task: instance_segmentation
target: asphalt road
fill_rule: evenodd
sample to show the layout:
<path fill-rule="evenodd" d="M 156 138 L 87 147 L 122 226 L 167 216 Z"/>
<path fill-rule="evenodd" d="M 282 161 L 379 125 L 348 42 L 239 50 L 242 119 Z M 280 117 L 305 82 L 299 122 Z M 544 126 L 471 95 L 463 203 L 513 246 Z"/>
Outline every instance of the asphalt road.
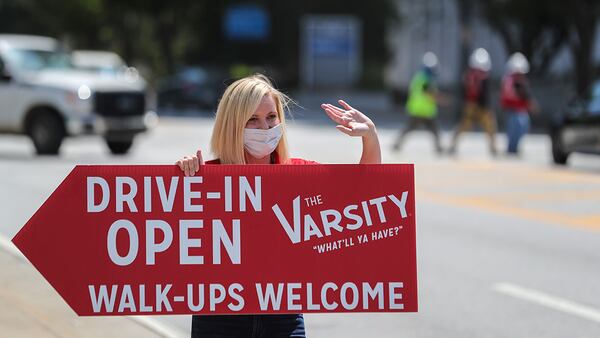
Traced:
<path fill-rule="evenodd" d="M 412 314 L 323 314 L 306 316 L 308 337 L 600 337 L 600 156 L 573 155 L 567 168 L 550 165 L 548 139 L 540 134 L 525 138 L 521 158 L 489 157 L 484 134 L 470 132 L 464 136 L 457 157 L 435 156 L 430 136 L 421 131 L 409 136 L 402 152 L 394 153 L 390 149 L 396 133 L 390 120 L 378 121 L 385 163 L 416 163 L 417 237 L 420 312 Z M 192 154 L 198 146 L 207 151 L 211 128 L 211 119 L 163 118 L 157 129 L 139 138 L 131 154 L 124 157 L 111 156 L 100 139 L 94 137 L 66 140 L 60 157 L 35 157 L 29 140 L 16 136 L 0 136 L 0 235 L 10 239 L 37 209 L 76 164 L 170 164 L 183 154 Z M 291 124 L 289 137 L 293 155 L 326 163 L 355 163 L 360 156 L 360 141 L 343 135 L 324 119 L 299 119 Z M 176 336 L 189 336 L 189 316 L 151 317 Z M 504 145 L 504 137 L 498 136 L 499 145 Z M 449 141 L 450 135 L 445 132 L 443 141 Z"/>

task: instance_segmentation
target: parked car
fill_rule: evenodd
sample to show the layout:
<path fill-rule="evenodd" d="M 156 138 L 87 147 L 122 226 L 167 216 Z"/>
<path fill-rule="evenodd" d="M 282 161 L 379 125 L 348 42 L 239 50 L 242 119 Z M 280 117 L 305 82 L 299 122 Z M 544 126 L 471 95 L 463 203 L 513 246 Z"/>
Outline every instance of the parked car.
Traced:
<path fill-rule="evenodd" d="M 184 108 L 201 109 L 214 109 L 218 102 L 220 95 L 225 88 L 224 81 L 226 77 L 223 72 L 215 68 L 195 67 L 184 67 L 175 73 L 158 81 L 157 92 L 158 105 L 159 109 L 167 109 L 171 108 L 180 109 Z"/>
<path fill-rule="evenodd" d="M 74 66 L 78 69 L 86 70 L 96 72 L 103 74 L 114 75 L 124 72 L 128 67 L 121 57 L 117 54 L 113 52 L 105 51 L 81 50 L 76 50 L 72 52 L 72 61 Z"/>
<path fill-rule="evenodd" d="M 550 133 L 552 144 L 552 152 L 554 163 L 562 165 L 566 164 L 570 154 L 574 152 L 593 154 L 600 154 L 600 80 L 594 84 L 590 93 L 589 98 L 573 100 L 565 109 L 556 116 L 551 126 Z"/>
<path fill-rule="evenodd" d="M 22 35 L 0 35 L 0 107 L 0 133 L 13 133 L 29 135 L 38 154 L 57 154 L 65 137 L 86 134 L 97 134 L 103 136 L 111 152 L 115 154 L 123 154 L 129 151 L 133 143 L 135 135 L 147 130 L 154 114 L 146 110 L 146 83 L 141 78 L 134 80 L 117 77 L 106 77 L 94 72 L 84 71 L 74 67 L 70 53 L 62 48 L 57 40 L 46 37 Z"/>

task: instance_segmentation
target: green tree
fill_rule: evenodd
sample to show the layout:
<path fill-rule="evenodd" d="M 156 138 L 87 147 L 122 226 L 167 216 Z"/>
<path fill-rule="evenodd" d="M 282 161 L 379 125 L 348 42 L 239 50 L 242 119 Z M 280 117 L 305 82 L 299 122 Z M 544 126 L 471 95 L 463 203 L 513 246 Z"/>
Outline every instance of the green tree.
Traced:
<path fill-rule="evenodd" d="M 532 74 L 538 75 L 546 72 L 553 58 L 562 47 L 568 32 L 568 25 L 565 17 L 561 14 L 560 9 L 564 1 L 560 0 L 534 1 L 500 0 L 491 0 L 480 4 L 483 8 L 483 12 L 489 24 L 499 33 L 503 40 L 508 53 L 521 52 L 530 59 Z"/>
<path fill-rule="evenodd" d="M 389 21 L 395 18 L 392 0 L 372 0 L 367 3 L 361 0 L 316 0 L 294 1 L 258 0 L 250 2 L 265 8 L 270 15 L 271 31 L 269 39 L 261 42 L 242 42 L 228 41 L 223 33 L 223 17 L 231 4 L 250 3 L 245 0 L 225 0 L 219 1 L 197 0 L 16 0 L 0 0 L 0 32 L 34 34 L 52 36 L 68 41 L 75 48 L 116 50 L 128 63 L 146 64 L 158 75 L 172 73 L 179 65 L 209 63 L 227 66 L 237 63 L 256 65 L 268 65 L 277 70 L 273 75 L 281 84 L 290 85 L 296 83 L 298 78 L 300 26 L 301 18 L 307 14 L 348 14 L 357 16 L 362 22 L 363 32 L 363 56 L 367 71 L 363 82 L 369 84 L 381 84 L 381 73 L 387 58 L 385 34 Z"/>
<path fill-rule="evenodd" d="M 577 84 L 577 90 L 580 95 L 587 95 L 591 84 L 595 75 L 593 70 L 595 69 L 593 59 L 594 42 L 596 41 L 597 30 L 600 14 L 600 3 L 596 0 L 574 0 L 567 3 L 564 9 L 568 19 L 569 25 L 569 37 L 568 42 L 575 61 L 575 65 Z"/>
<path fill-rule="evenodd" d="M 532 1 L 510 0 L 492 0 L 483 2 L 477 2 L 488 22 L 501 36 L 509 53 L 519 51 L 523 53 L 530 59 L 532 71 L 534 75 L 544 74 L 559 50 L 567 44 L 573 56 L 577 91 L 581 96 L 586 94 L 593 79 L 593 66 L 592 56 L 600 10 L 600 2 L 596 0 L 574 0 L 568 1 L 558 0 Z"/>

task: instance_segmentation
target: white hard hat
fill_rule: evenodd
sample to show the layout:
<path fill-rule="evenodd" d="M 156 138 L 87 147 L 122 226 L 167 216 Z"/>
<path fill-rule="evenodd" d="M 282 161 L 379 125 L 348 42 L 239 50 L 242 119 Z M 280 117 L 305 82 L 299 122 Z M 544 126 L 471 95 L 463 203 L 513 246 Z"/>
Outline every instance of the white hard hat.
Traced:
<path fill-rule="evenodd" d="M 422 60 L 423 65 L 428 68 L 436 68 L 438 64 L 438 59 L 436 55 L 433 52 L 429 51 L 425 53 Z"/>
<path fill-rule="evenodd" d="M 483 48 L 477 48 L 471 55 L 469 61 L 469 66 L 472 68 L 481 70 L 486 72 L 490 71 L 492 66 L 490 56 L 488 52 Z"/>
<path fill-rule="evenodd" d="M 522 53 L 518 52 L 511 55 L 507 63 L 507 71 L 510 73 L 515 73 L 526 74 L 529 72 L 530 66 L 528 60 Z"/>

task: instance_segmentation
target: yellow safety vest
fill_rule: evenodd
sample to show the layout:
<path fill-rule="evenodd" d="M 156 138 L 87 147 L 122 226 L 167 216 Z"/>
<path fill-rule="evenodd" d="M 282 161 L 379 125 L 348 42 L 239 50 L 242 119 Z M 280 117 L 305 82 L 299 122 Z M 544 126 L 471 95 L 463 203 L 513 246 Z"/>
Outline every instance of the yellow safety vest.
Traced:
<path fill-rule="evenodd" d="M 406 109 L 410 116 L 425 118 L 435 118 L 437 115 L 437 105 L 434 96 L 432 95 L 424 89 L 425 85 L 431 80 L 429 78 L 422 70 L 415 75 L 411 81 Z"/>

